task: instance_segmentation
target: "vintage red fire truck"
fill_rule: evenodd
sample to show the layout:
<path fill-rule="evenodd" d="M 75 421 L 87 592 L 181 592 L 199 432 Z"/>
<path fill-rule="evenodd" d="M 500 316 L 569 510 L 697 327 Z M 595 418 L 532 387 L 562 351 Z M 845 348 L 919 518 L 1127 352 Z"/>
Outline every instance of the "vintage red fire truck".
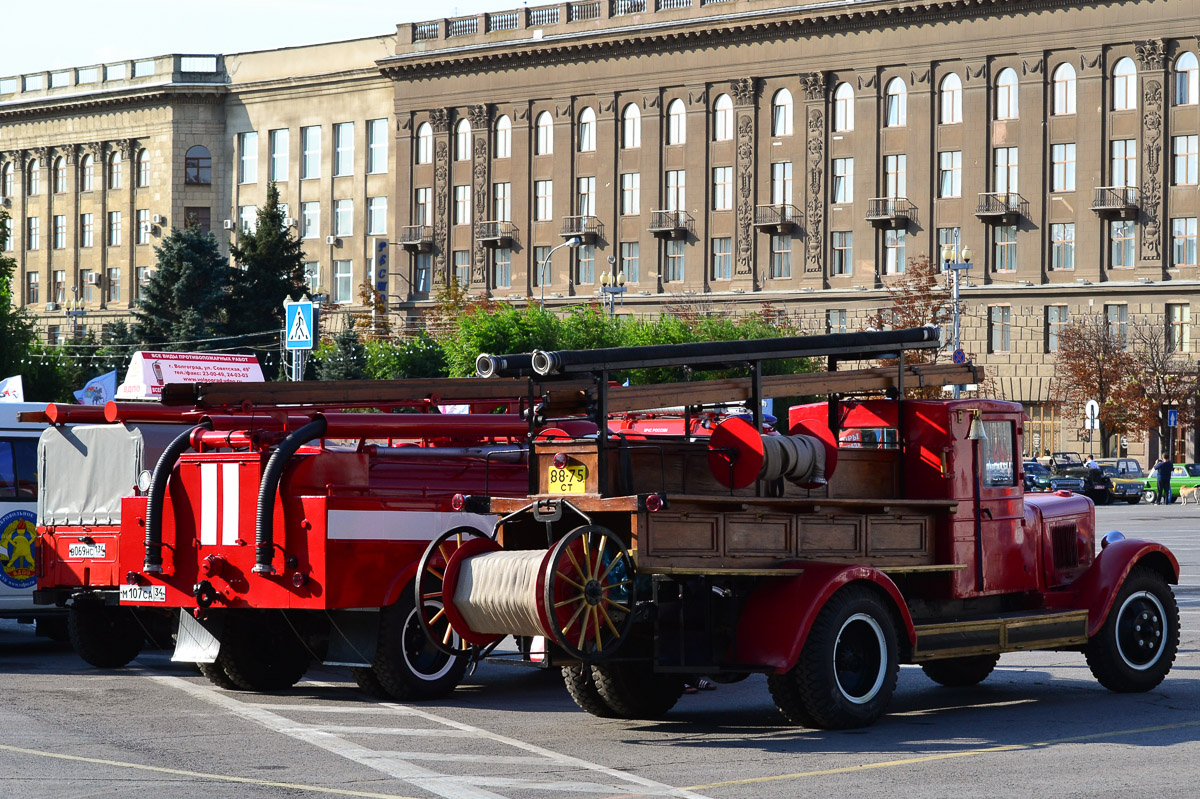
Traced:
<path fill-rule="evenodd" d="M 586 419 L 607 420 L 610 414 L 679 403 L 694 409 L 733 398 L 757 409 L 762 396 L 827 396 L 790 409 L 787 435 L 766 435 L 760 420 L 724 419 L 705 436 L 612 435 L 605 424 L 591 437 L 533 442 L 527 463 L 529 490 L 514 495 L 460 493 L 453 505 L 496 521 L 490 535 L 479 532 L 486 524 L 450 529 L 428 545 L 416 577 L 413 601 L 430 641 L 447 653 L 489 647 L 508 634 L 531 640 L 530 659 L 562 668 L 567 688 L 579 706 L 599 717 L 657 717 L 675 705 L 688 675 L 706 674 L 723 681 L 763 672 L 782 715 L 797 724 L 830 729 L 868 725 L 887 710 L 902 662 L 918 664 L 937 683 L 960 686 L 984 681 L 1005 651 L 1080 650 L 1098 681 L 1115 692 L 1150 691 L 1169 673 L 1179 642 L 1179 613 L 1170 585 L 1178 583 L 1179 563 L 1164 546 L 1108 533 L 1096 553 L 1094 507 L 1089 499 L 1067 493 L 1024 495 L 1021 458 L 1024 414 L 1017 403 L 983 399 L 905 400 L 906 387 L 979 382 L 980 371 L 971 365 L 909 365 L 905 352 L 937 346 L 937 330 L 925 328 L 745 342 L 536 353 L 499 359 L 537 372 L 547 407 L 588 380 Z M 611 376 L 632 369 L 687 366 L 696 371 L 740 365 L 749 376 L 662 386 L 612 386 Z M 764 375 L 764 363 L 800 357 L 828 358 L 829 371 L 793 375 Z M 883 359 L 896 367 L 863 367 L 865 359 Z M 555 389 L 555 378 L 573 382 L 568 392 Z"/>

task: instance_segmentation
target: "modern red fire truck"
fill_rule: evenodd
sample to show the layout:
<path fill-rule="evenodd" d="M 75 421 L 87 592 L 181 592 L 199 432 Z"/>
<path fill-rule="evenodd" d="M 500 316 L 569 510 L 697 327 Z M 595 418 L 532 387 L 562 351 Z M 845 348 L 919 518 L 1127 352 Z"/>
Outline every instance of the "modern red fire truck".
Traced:
<path fill-rule="evenodd" d="M 780 712 L 795 724 L 824 728 L 867 726 L 886 711 L 902 663 L 920 664 L 929 678 L 946 685 L 972 685 L 987 678 L 1002 653 L 1023 650 L 1080 650 L 1098 681 L 1117 692 L 1150 691 L 1169 673 L 1179 642 L 1179 613 L 1170 585 L 1178 583 L 1179 563 L 1163 545 L 1107 533 L 1097 554 L 1092 501 L 1067 493 L 1024 495 L 1021 458 L 1024 417 L 1020 404 L 984 399 L 904 400 L 907 386 L 977 383 L 981 372 L 971 365 L 909 365 L 905 353 L 937 346 L 937 330 L 925 328 L 783 339 L 505 355 L 486 372 L 502 376 L 527 365 L 544 380 L 538 389 L 544 406 L 568 407 L 560 395 L 587 396 L 586 410 L 575 417 L 600 422 L 615 413 L 679 404 L 696 411 L 708 403 L 737 400 L 756 410 L 753 422 L 726 418 L 704 436 L 615 435 L 602 423 L 591 437 L 531 442 L 527 491 L 476 496 L 464 489 L 453 505 L 480 515 L 480 525 L 450 529 L 426 548 L 414 586 L 422 628 L 446 654 L 490 646 L 508 634 L 532 641 L 531 659 L 562 668 L 567 688 L 580 707 L 601 717 L 650 718 L 670 710 L 682 692 L 686 675 L 706 674 L 723 681 L 763 672 Z M 744 368 L 749 376 L 654 386 L 611 386 L 615 373 L 662 367 Z M 766 395 L 826 397 L 791 409 L 787 435 L 765 435 L 757 408 Z M 803 357 L 829 359 L 827 372 L 766 376 L 765 362 Z M 863 368 L 867 358 L 897 365 Z"/>

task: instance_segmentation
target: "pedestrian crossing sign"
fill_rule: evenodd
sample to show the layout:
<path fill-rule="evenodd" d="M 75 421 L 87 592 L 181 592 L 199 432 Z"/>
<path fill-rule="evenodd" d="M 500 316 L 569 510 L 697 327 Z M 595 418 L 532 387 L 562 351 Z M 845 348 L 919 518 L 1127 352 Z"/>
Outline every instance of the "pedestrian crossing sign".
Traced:
<path fill-rule="evenodd" d="M 286 302 L 285 307 L 286 326 L 285 331 L 285 348 L 289 350 L 310 350 L 314 348 L 313 305 L 309 302 Z"/>

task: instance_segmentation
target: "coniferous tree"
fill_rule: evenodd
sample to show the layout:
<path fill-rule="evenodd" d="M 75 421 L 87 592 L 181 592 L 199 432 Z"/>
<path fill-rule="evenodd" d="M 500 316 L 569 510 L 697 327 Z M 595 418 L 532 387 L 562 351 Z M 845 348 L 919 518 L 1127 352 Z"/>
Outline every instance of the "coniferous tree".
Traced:
<path fill-rule="evenodd" d="M 22 373 L 21 364 L 35 340 L 34 323 L 23 307 L 18 307 L 14 301 L 13 279 L 17 272 L 17 263 L 14 259 L 0 255 L 0 379 Z M 0 209 L 0 253 L 3 253 L 7 237 L 8 213 Z"/>
<path fill-rule="evenodd" d="M 133 311 L 135 334 L 145 345 L 180 350 L 206 350 L 226 347 L 227 341 L 206 341 L 227 334 L 228 307 L 230 302 L 230 270 L 227 260 L 222 257 L 215 237 L 192 224 L 185 229 L 174 228 L 155 250 L 157 261 L 155 269 Z"/>
<path fill-rule="evenodd" d="M 325 345 L 317 355 L 315 370 L 317 379 L 325 381 L 332 380 L 354 380 L 366 378 L 366 350 L 354 328 L 346 328 L 333 339 L 332 345 Z"/>
<path fill-rule="evenodd" d="M 276 342 L 283 323 L 283 302 L 289 297 L 299 298 L 308 295 L 303 263 L 304 253 L 300 238 L 294 229 L 284 226 L 284 213 L 279 203 L 279 193 L 273 181 L 268 187 L 266 203 L 257 210 L 256 229 L 240 232 L 236 246 L 231 247 L 231 256 L 239 268 L 233 272 L 232 299 L 228 323 L 230 333 L 243 335 L 264 332 L 263 338 L 240 339 L 239 344 L 260 345 Z"/>

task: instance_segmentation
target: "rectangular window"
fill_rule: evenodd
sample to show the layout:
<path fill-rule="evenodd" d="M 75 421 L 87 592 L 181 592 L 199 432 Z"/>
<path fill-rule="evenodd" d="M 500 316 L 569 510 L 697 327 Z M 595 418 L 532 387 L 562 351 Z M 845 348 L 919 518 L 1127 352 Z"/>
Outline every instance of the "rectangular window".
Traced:
<path fill-rule="evenodd" d="M 1058 352 L 1060 336 L 1064 328 L 1068 325 L 1070 320 L 1068 306 L 1062 305 L 1051 305 L 1046 307 L 1046 352 Z"/>
<path fill-rule="evenodd" d="M 282 182 L 287 180 L 289 153 L 289 129 L 277 129 L 269 132 L 270 163 L 269 176 L 272 181 Z"/>
<path fill-rule="evenodd" d="M 847 311 L 844 309 L 831 309 L 827 311 L 827 333 L 847 333 Z"/>
<path fill-rule="evenodd" d="M 906 198 L 906 155 L 890 155 L 885 157 L 885 173 L 886 177 L 885 196 L 889 198 Z"/>
<path fill-rule="evenodd" d="M 906 260 L 905 256 L 906 236 L 906 230 L 886 230 L 884 242 L 885 250 L 885 274 L 902 274 L 905 270 Z"/>
<path fill-rule="evenodd" d="M 837 204 L 852 203 L 853 201 L 854 158 L 839 158 L 832 161 L 833 184 L 832 188 L 833 196 L 832 203 Z"/>
<path fill-rule="evenodd" d="M 387 235 L 387 197 L 372 197 L 367 199 L 367 234 L 372 235 Z"/>
<path fill-rule="evenodd" d="M 1018 147 L 1001 147 L 994 150 L 994 191 L 1002 193 L 1018 193 Z"/>
<path fill-rule="evenodd" d="M 581 216 L 595 216 L 596 210 L 596 177 L 579 177 L 577 181 L 577 214 Z"/>
<path fill-rule="evenodd" d="M 1198 146 L 1200 146 L 1200 136 L 1196 135 L 1173 136 L 1174 170 L 1174 185 L 1195 185 L 1199 182 L 1198 167 L 1200 163 L 1200 155 L 1198 155 Z"/>
<path fill-rule="evenodd" d="M 511 120 L 506 116 L 502 116 L 497 122 L 495 127 L 494 148 L 493 157 L 499 159 L 506 159 L 511 157 L 511 143 L 512 139 L 511 130 Z"/>
<path fill-rule="evenodd" d="M 1071 223 L 1051 224 L 1052 263 L 1051 268 L 1055 270 L 1069 270 L 1074 268 L 1075 238 L 1075 224 Z"/>
<path fill-rule="evenodd" d="M 730 280 L 732 275 L 732 237 L 717 237 L 712 240 L 712 280 Z"/>
<path fill-rule="evenodd" d="M 66 274 L 65 270 L 55 270 L 52 275 L 53 281 L 53 301 L 61 305 L 65 302 L 66 288 Z"/>
<path fill-rule="evenodd" d="M 150 214 L 148 209 L 137 209 L 135 213 L 135 227 L 136 243 L 140 245 L 150 244 L 150 239 L 152 226 L 150 219 Z"/>
<path fill-rule="evenodd" d="M 640 279 L 640 257 L 639 253 L 640 247 L 638 242 L 622 242 L 620 246 L 620 261 L 619 265 L 620 273 L 624 274 L 626 281 L 630 283 L 638 283 Z"/>
<path fill-rule="evenodd" d="M 853 251 L 853 234 L 849 231 L 832 231 L 831 275 L 852 275 Z"/>
<path fill-rule="evenodd" d="M 791 278 L 791 236 L 771 235 L 771 256 L 770 277 L 774 279 Z"/>
<path fill-rule="evenodd" d="M 989 353 L 1006 353 L 1010 351 L 1011 341 L 1011 307 L 1006 305 L 989 307 Z"/>
<path fill-rule="evenodd" d="M 1016 247 L 1017 231 L 1017 226 L 997 226 L 994 230 L 994 271 L 1001 272 L 1015 271 L 1017 267 L 1017 251 Z"/>
<path fill-rule="evenodd" d="M 552 264 L 548 263 L 548 259 L 551 247 L 544 246 L 534 247 L 533 282 L 533 287 L 539 287 L 548 284 L 552 282 Z"/>
<path fill-rule="evenodd" d="M 454 276 L 460 288 L 470 285 L 470 251 L 462 250 L 453 251 Z"/>
<path fill-rule="evenodd" d="M 321 293 L 322 288 L 321 284 L 320 263 L 316 261 L 303 262 L 304 277 L 305 283 L 310 293 L 315 295 Z"/>
<path fill-rule="evenodd" d="M 185 207 L 184 214 L 185 224 L 189 226 L 196 225 L 202 233 L 208 233 L 211 229 L 211 209 L 207 207 Z"/>
<path fill-rule="evenodd" d="M 117 211 L 110 211 L 107 216 L 108 221 L 107 230 L 107 244 L 110 246 L 117 246 L 121 244 L 121 212 Z"/>
<path fill-rule="evenodd" d="M 511 184 L 507 182 L 493 184 L 493 219 L 497 221 L 502 221 L 506 222 L 511 221 Z"/>
<path fill-rule="evenodd" d="M 1076 147 L 1074 143 L 1052 145 L 1052 168 L 1051 191 L 1056 192 L 1070 192 L 1075 190 L 1076 180 Z"/>
<path fill-rule="evenodd" d="M 792 205 L 792 162 L 778 162 L 772 164 L 771 183 L 772 205 Z M 732 207 L 732 168 L 730 168 L 730 179 L 729 183 L 730 207 Z"/>
<path fill-rule="evenodd" d="M 576 284 L 583 285 L 593 284 L 595 280 L 595 275 L 594 271 L 595 263 L 595 249 L 594 245 L 582 245 L 576 249 L 577 256 L 576 263 Z"/>
<path fill-rule="evenodd" d="M 1113 187 L 1134 187 L 1138 185 L 1136 140 L 1131 139 L 1126 140 L 1115 140 L 1111 142 L 1111 178 Z"/>
<path fill-rule="evenodd" d="M 961 239 L 960 228 L 956 227 L 950 228 L 937 228 L 938 241 L 937 254 L 939 261 L 943 266 L 946 260 L 943 255 L 945 248 L 949 247 L 951 251 L 951 261 L 957 262 L 960 254 L 958 248 Z"/>
<path fill-rule="evenodd" d="M 684 170 L 671 170 L 666 172 L 666 210 L 671 211 L 685 210 L 686 174 Z"/>
<path fill-rule="evenodd" d="M 732 189 L 733 173 L 732 167 L 715 167 L 712 171 L 712 210 L 717 211 L 731 210 L 733 206 L 733 193 Z"/>
<path fill-rule="evenodd" d="M 334 124 L 334 163 L 333 172 L 334 176 L 344 176 L 353 174 L 354 146 L 354 123 L 347 122 Z"/>
<path fill-rule="evenodd" d="M 14 250 L 14 241 L 12 229 L 13 224 L 11 216 L 0 220 L 0 223 L 3 227 L 3 234 L 0 238 L 3 242 L 3 251 L 10 252 Z"/>
<path fill-rule="evenodd" d="M 238 206 L 238 230 L 244 233 L 252 233 L 256 231 L 257 227 L 257 209 L 254 205 Z"/>
<path fill-rule="evenodd" d="M 238 134 L 239 168 L 239 184 L 257 183 L 257 162 L 258 154 L 257 133 L 252 131 Z"/>
<path fill-rule="evenodd" d="M 28 217 L 26 228 L 26 250 L 36 250 L 40 248 L 40 217 Z"/>
<path fill-rule="evenodd" d="M 367 172 L 371 174 L 380 174 L 388 172 L 388 128 L 386 119 L 375 119 L 367 121 L 368 151 L 368 157 Z"/>
<path fill-rule="evenodd" d="M 1125 268 L 1135 266 L 1135 237 L 1136 225 L 1135 221 L 1115 220 L 1110 223 L 1111 263 L 1112 268 Z"/>
<path fill-rule="evenodd" d="M 90 213 L 80 214 L 80 246 L 85 247 L 92 247 L 94 244 L 94 215 Z"/>
<path fill-rule="evenodd" d="M 428 253 L 419 253 L 416 257 L 416 273 L 414 285 L 415 291 L 421 293 L 427 293 L 430 289 L 432 266 L 432 254 Z"/>
<path fill-rule="evenodd" d="M 1173 353 L 1185 353 L 1190 352 L 1190 305 L 1185 303 L 1168 303 L 1166 307 L 1167 315 L 1167 341 L 1169 351 Z"/>
<path fill-rule="evenodd" d="M 550 221 L 553 217 L 553 182 L 549 180 L 540 180 L 535 182 L 534 186 L 535 192 L 535 198 L 534 221 Z"/>
<path fill-rule="evenodd" d="M 432 188 L 428 187 L 424 187 L 415 189 L 414 218 L 414 224 L 418 225 L 427 226 L 432 225 Z"/>
<path fill-rule="evenodd" d="M 65 249 L 66 241 L 66 219 L 65 215 L 55 215 L 53 218 L 53 245 L 54 249 Z"/>
<path fill-rule="evenodd" d="M 121 269 L 114 267 L 107 270 L 105 290 L 106 301 L 112 303 L 119 302 L 121 298 L 120 286 L 121 282 Z"/>
<path fill-rule="evenodd" d="M 1172 266 L 1197 266 L 1197 217 L 1172 219 Z"/>
<path fill-rule="evenodd" d="M 1127 346 L 1128 338 L 1128 306 L 1124 304 L 1112 304 L 1104 306 L 1105 314 L 1108 324 L 1109 334 L 1119 341 L 1122 347 Z"/>
<path fill-rule="evenodd" d="M 40 301 L 40 275 L 35 272 L 30 272 L 26 274 L 26 282 L 25 301 L 27 305 L 37 305 Z"/>
<path fill-rule="evenodd" d="M 333 302 L 341 304 L 348 304 L 353 301 L 352 260 L 334 260 L 333 265 Z"/>
<path fill-rule="evenodd" d="M 334 201 L 334 230 L 333 232 L 335 236 L 349 236 L 353 235 L 353 199 L 340 199 Z"/>
<path fill-rule="evenodd" d="M 466 225 L 471 223 L 471 204 L 470 187 L 467 185 L 456 185 L 453 190 L 454 194 L 454 218 L 453 223 L 456 225 Z"/>
<path fill-rule="evenodd" d="M 667 240 L 667 266 L 665 282 L 682 282 L 685 278 L 685 242 L 681 240 Z"/>
<path fill-rule="evenodd" d="M 134 289 L 135 295 L 133 299 L 139 299 L 143 297 L 145 292 L 145 288 L 149 281 L 151 271 L 149 267 L 135 267 L 135 282 Z"/>
<path fill-rule="evenodd" d="M 301 179 L 315 179 L 321 177 L 321 126 L 316 126 L 301 127 L 301 144 L 302 150 Z"/>
<path fill-rule="evenodd" d="M 640 211 L 640 173 L 622 173 L 621 178 L 621 215 L 638 215 Z"/>
<path fill-rule="evenodd" d="M 300 221 L 301 227 L 300 234 L 302 239 L 311 239 L 320 237 L 320 202 L 303 202 L 301 205 L 301 216 Z"/>
<path fill-rule="evenodd" d="M 84 303 L 92 303 L 96 301 L 96 292 L 95 290 L 96 274 L 93 270 L 87 269 L 80 269 L 79 278 L 81 285 L 81 298 Z"/>
<path fill-rule="evenodd" d="M 985 421 L 983 425 L 985 436 L 980 442 L 980 467 L 982 471 L 982 485 L 986 487 L 1004 487 L 1016 485 L 1016 467 L 1015 463 L 1016 453 L 1013 423 L 1008 421 Z"/>
<path fill-rule="evenodd" d="M 495 249 L 493 267 L 493 286 L 499 288 L 506 288 L 511 287 L 511 274 L 512 250 L 507 248 Z"/>
<path fill-rule="evenodd" d="M 961 197 L 962 157 L 962 151 L 948 151 L 939 153 L 939 197 L 946 198 Z"/>

